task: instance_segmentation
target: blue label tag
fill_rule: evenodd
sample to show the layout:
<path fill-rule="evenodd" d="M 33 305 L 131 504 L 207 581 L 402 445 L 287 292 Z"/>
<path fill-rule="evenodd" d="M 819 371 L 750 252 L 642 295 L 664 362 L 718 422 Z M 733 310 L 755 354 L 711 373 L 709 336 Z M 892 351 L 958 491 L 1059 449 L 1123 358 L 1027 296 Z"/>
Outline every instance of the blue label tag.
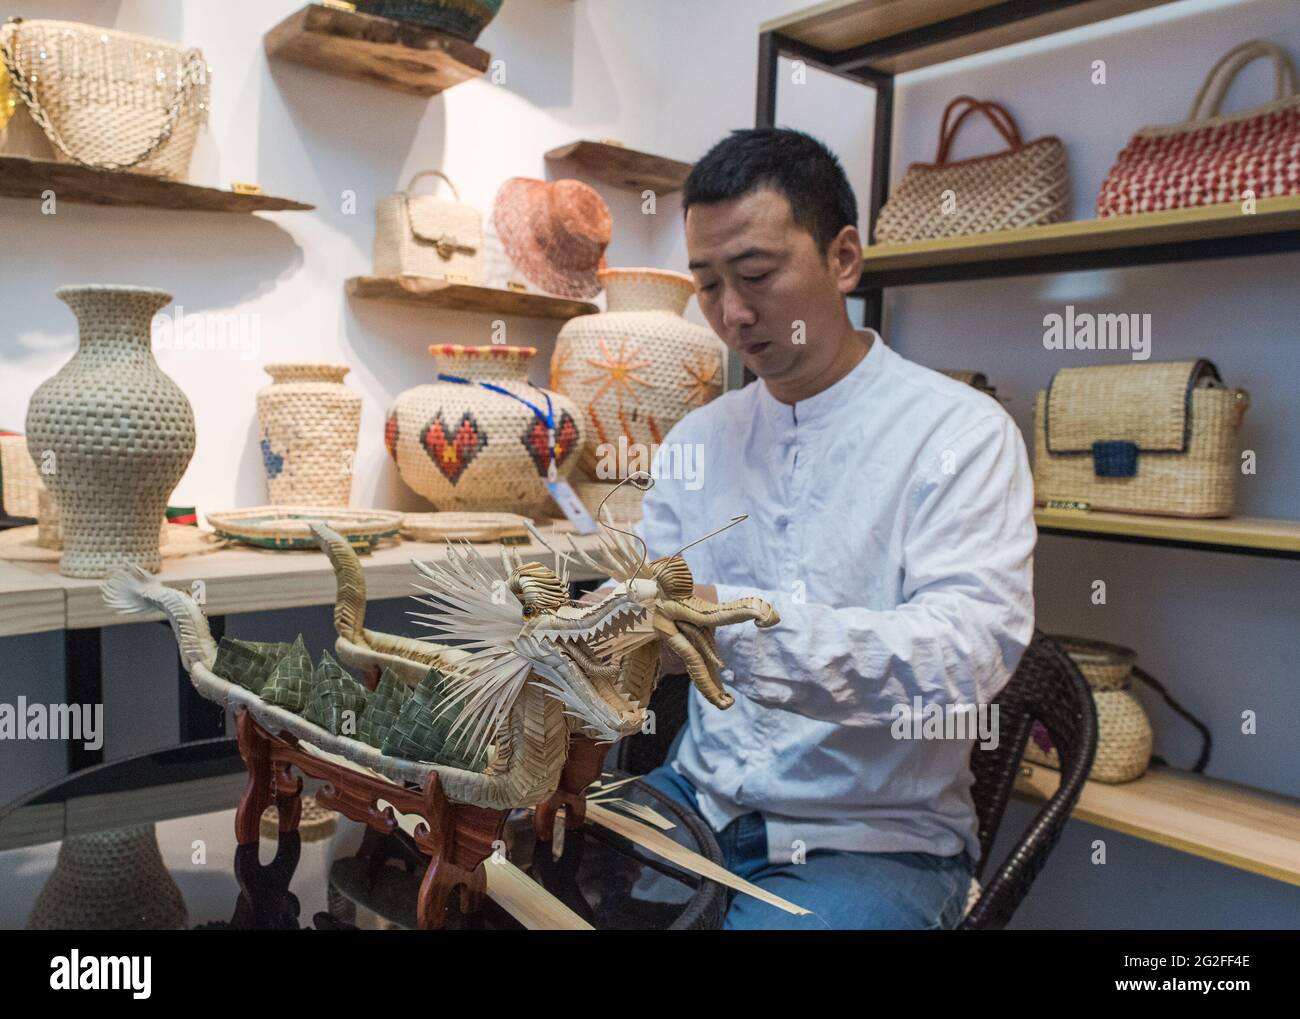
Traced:
<path fill-rule="evenodd" d="M 578 534 L 590 534 L 598 532 L 598 524 L 566 480 L 547 482 L 547 487 L 552 497 L 567 519 L 572 521 Z"/>

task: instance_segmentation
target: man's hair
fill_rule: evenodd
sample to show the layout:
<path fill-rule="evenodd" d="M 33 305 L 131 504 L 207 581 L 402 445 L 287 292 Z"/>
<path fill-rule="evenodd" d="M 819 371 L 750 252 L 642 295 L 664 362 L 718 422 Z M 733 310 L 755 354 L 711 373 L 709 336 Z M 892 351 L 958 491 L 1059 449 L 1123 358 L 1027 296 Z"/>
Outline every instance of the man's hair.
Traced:
<path fill-rule="evenodd" d="M 684 186 L 683 215 L 694 204 L 727 201 L 767 187 L 784 194 L 791 207 L 794 222 L 812 235 L 819 252 L 826 253 L 834 237 L 847 225 L 857 225 L 857 201 L 839 160 L 823 143 L 805 133 L 787 128 L 738 129 L 712 147 L 694 166 Z"/>

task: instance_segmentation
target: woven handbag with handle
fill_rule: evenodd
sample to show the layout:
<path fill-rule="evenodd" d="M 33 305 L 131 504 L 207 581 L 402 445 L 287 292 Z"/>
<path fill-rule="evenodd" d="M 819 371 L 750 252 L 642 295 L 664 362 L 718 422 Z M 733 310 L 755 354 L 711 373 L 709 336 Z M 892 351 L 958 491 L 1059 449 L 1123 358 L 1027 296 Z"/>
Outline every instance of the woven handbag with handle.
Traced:
<path fill-rule="evenodd" d="M 1047 390 L 1038 392 L 1035 414 L 1034 485 L 1037 505 L 1065 502 L 1099 510 L 1193 517 L 1221 517 L 1231 515 L 1238 464 L 1239 426 L 1249 401 L 1245 390 L 1226 388 L 1213 362 L 1202 360 L 1067 368 L 1057 371 Z"/>
<path fill-rule="evenodd" d="M 876 243 L 895 243 L 973 234 L 1052 223 L 1065 219 L 1070 195 L 1069 178 L 1064 147 L 1057 137 L 1048 136 L 1025 143 L 1011 114 L 1002 105 L 960 95 L 944 110 L 935 162 L 912 163 L 880 212 L 875 225 Z M 1006 151 L 959 161 L 949 161 L 951 146 L 959 127 L 973 111 L 986 116 L 1009 146 Z"/>
<path fill-rule="evenodd" d="M 104 28 L 70 22 L 15 19 L 0 27 L 0 52 L 13 93 L 48 140 L 57 160 L 105 170 L 124 171 L 184 181 L 197 135 L 208 114 L 210 72 L 199 49 L 184 49 L 163 41 Z"/>
<path fill-rule="evenodd" d="M 1170 125 L 1143 128 L 1134 135 L 1104 179 L 1097 201 L 1097 216 L 1102 217 L 1202 206 L 1240 200 L 1248 189 L 1258 198 L 1300 194 L 1300 99 L 1295 68 L 1287 54 L 1273 43 L 1255 39 L 1233 48 L 1215 64 L 1194 99 L 1188 120 Z M 1273 102 L 1233 114 L 1219 115 L 1220 106 L 1234 78 L 1246 65 L 1262 57 L 1272 58 L 1275 72 L 1275 97 Z"/>
<path fill-rule="evenodd" d="M 403 191 L 378 202 L 374 260 L 375 275 L 416 275 L 481 285 L 484 279 L 483 215 L 471 206 L 460 202 L 455 186 L 442 171 L 431 169 L 416 173 Z M 454 200 L 423 194 L 411 194 L 416 181 L 428 176 L 438 177 L 450 187 Z"/>

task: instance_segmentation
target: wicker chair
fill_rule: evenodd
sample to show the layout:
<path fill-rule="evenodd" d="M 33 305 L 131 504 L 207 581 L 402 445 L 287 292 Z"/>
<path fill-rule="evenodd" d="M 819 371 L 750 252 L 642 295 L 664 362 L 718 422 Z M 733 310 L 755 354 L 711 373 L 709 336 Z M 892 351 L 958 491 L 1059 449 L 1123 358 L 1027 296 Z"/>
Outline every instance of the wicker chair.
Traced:
<path fill-rule="evenodd" d="M 971 794 L 977 811 L 981 858 L 974 877 L 982 879 L 1020 767 L 1021 759 L 1034 720 L 1040 720 L 1051 736 L 1062 761 L 1062 779 L 1056 792 L 1043 806 L 966 913 L 958 929 L 1002 929 L 1026 895 L 1059 838 L 1090 772 L 1096 748 L 1097 726 L 1095 706 L 1086 680 L 1060 645 L 1037 629 L 1013 676 L 999 696 L 999 745 L 995 751 L 972 749 L 971 769 L 975 779 Z M 618 743 L 608 763 L 629 774 L 644 774 L 662 764 L 679 729 L 685 724 L 690 686 L 686 676 L 665 676 L 652 698 L 656 732 L 633 736 Z"/>

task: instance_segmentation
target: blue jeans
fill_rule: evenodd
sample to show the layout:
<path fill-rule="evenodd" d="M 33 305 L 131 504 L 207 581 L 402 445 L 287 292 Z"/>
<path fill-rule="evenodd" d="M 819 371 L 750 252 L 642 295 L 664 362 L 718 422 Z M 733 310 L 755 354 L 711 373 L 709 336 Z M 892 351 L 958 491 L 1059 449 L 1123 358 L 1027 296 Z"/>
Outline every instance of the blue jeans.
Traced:
<path fill-rule="evenodd" d="M 803 863 L 769 863 L 765 822 L 757 811 L 736 818 L 716 834 L 727 870 L 772 893 L 811 911 L 809 915 L 797 917 L 749 895 L 730 891 L 723 928 L 752 930 L 855 929 L 953 929 L 962 918 L 973 867 L 968 851 L 950 858 L 919 852 L 853 852 L 837 850 L 809 850 Z M 695 787 L 667 764 L 647 773 L 643 781 L 699 814 Z"/>

